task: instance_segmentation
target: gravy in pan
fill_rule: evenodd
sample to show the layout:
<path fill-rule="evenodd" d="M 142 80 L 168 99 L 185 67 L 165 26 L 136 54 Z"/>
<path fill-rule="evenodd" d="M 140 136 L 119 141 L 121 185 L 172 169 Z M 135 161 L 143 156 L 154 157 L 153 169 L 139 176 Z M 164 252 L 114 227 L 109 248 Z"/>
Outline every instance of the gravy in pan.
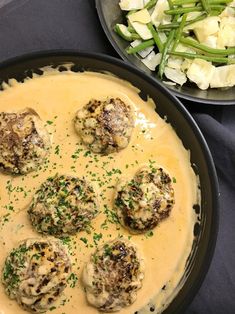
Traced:
<path fill-rule="evenodd" d="M 156 304 L 155 313 L 161 312 L 164 307 L 169 303 L 175 294 L 176 288 L 183 274 L 186 261 L 191 249 L 193 240 L 193 228 L 196 218 L 193 208 L 198 196 L 197 179 L 191 167 L 190 160 L 190 152 L 186 150 L 170 124 L 166 123 L 155 111 L 153 102 L 149 99 L 146 103 L 138 95 L 138 90 L 126 82 L 107 74 L 100 74 L 91 72 L 75 73 L 71 71 L 61 72 L 54 70 L 47 70 L 44 75 L 29 79 L 22 83 L 11 81 L 0 93 L 0 111 L 15 111 L 30 107 L 36 111 L 44 122 L 51 136 L 52 142 L 51 152 L 46 162 L 38 170 L 25 175 L 15 177 L 0 173 L 0 269 L 2 269 L 6 256 L 22 240 L 41 236 L 32 227 L 28 217 L 27 210 L 35 191 L 46 178 L 57 173 L 74 175 L 79 177 L 84 176 L 96 186 L 99 195 L 100 213 L 91 223 L 92 227 L 89 233 L 83 231 L 62 240 L 68 248 L 73 265 L 73 274 L 68 281 L 68 285 L 59 301 L 50 310 L 56 314 L 71 314 L 75 313 L 88 314 L 98 313 L 97 309 L 87 304 L 85 293 L 81 281 L 81 272 L 91 253 L 95 251 L 96 246 L 119 236 L 129 237 L 131 241 L 137 245 L 145 261 L 145 275 L 142 288 L 138 291 L 136 302 L 130 306 L 121 310 L 122 314 L 140 312 L 145 312 L 150 301 Z M 154 230 L 142 235 L 132 235 L 116 222 L 115 215 L 112 209 L 112 203 L 114 192 L 114 187 L 120 177 L 134 174 L 141 166 L 150 164 L 164 167 L 173 179 L 173 186 L 175 193 L 175 203 L 169 218 L 161 222 Z M 135 127 L 128 147 L 119 152 L 107 156 L 95 155 L 79 142 L 79 138 L 75 132 L 73 121 L 76 111 L 91 99 L 104 100 L 108 97 L 118 97 L 133 107 L 135 119 Z M 18 306 L 15 300 L 10 300 L 4 291 L 4 287 L 0 284 L 0 314 L 26 313 Z"/>

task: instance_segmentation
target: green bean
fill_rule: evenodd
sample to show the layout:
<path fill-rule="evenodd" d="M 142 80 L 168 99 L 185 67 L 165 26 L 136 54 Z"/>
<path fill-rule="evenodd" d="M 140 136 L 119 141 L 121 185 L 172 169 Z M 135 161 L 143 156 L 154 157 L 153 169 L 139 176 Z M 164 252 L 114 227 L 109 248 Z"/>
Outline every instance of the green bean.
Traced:
<path fill-rule="evenodd" d="M 197 59 L 195 58 L 201 59 L 212 62 L 216 63 L 229 64 L 235 64 L 235 59 L 223 57 L 216 57 L 208 56 L 197 54 L 182 52 L 169 52 L 170 55 L 172 55 L 186 58 L 187 59 Z"/>
<path fill-rule="evenodd" d="M 137 12 L 139 10 L 133 10 L 129 11 L 126 15 L 126 17 L 130 16 L 132 14 Z"/>
<path fill-rule="evenodd" d="M 130 25 L 128 25 L 127 28 L 130 33 L 135 33 L 135 29 Z"/>
<path fill-rule="evenodd" d="M 207 16 L 208 15 L 204 12 L 203 14 L 199 16 L 192 20 L 190 20 L 186 22 L 186 26 L 187 26 L 202 20 L 206 18 Z"/>
<path fill-rule="evenodd" d="M 172 2 L 172 0 L 167 0 L 168 2 L 169 8 L 172 9 L 174 8 L 174 6 Z"/>
<path fill-rule="evenodd" d="M 173 4 L 174 6 L 179 5 L 189 4 L 198 3 L 202 1 L 200 0 L 173 0 Z M 232 2 L 232 0 L 208 0 L 208 3 L 211 4 L 215 4 L 228 3 Z"/>
<path fill-rule="evenodd" d="M 199 12 L 203 11 L 203 8 L 200 4 L 199 6 L 187 7 L 177 8 L 175 9 L 165 10 L 164 13 L 169 15 L 173 15 L 186 13 L 195 12 Z M 223 5 L 211 5 L 210 8 L 212 10 L 224 9 L 226 7 Z"/>
<path fill-rule="evenodd" d="M 140 38 L 139 34 L 133 32 L 132 34 L 131 32 L 131 36 L 133 40 L 141 39 L 141 36 Z"/>
<path fill-rule="evenodd" d="M 178 28 L 180 24 L 178 23 L 170 23 L 166 24 L 160 25 L 158 27 L 158 30 L 165 30 L 172 29 L 176 29 Z"/>
<path fill-rule="evenodd" d="M 192 6 L 194 7 L 188 7 L 180 8 L 165 10 L 164 13 L 166 14 L 173 15 L 186 13 L 193 12 L 198 12 L 203 11 L 203 8 L 200 6 L 196 6 L 198 7 Z"/>
<path fill-rule="evenodd" d="M 210 8 L 208 1 L 209 0 L 201 0 L 202 7 L 203 7 L 205 11 L 209 14 L 211 9 Z"/>
<path fill-rule="evenodd" d="M 184 14 L 180 23 L 179 27 L 176 32 L 175 36 L 175 40 L 174 44 L 172 48 L 172 50 L 173 52 L 176 48 L 179 42 L 180 38 L 182 35 L 183 29 L 185 25 L 187 17 L 187 14 Z"/>
<path fill-rule="evenodd" d="M 211 10 L 210 14 L 208 15 L 211 16 L 216 16 L 220 15 L 223 10 L 224 9 L 220 10 Z"/>
<path fill-rule="evenodd" d="M 140 34 L 137 34 L 135 30 L 132 26 L 128 26 L 127 28 L 128 30 L 131 34 L 131 36 L 133 40 L 140 39 L 142 38 L 138 35 Z"/>
<path fill-rule="evenodd" d="M 117 23 L 114 28 L 114 30 L 118 35 L 119 36 L 127 41 L 132 41 L 137 39 L 141 39 L 141 38 L 137 33 L 131 32 L 129 30 L 129 28 L 127 28 L 129 32 L 130 32 L 130 36 L 127 36 L 120 31 Z"/>
<path fill-rule="evenodd" d="M 126 50 L 128 54 L 133 54 L 143 50 L 154 45 L 154 40 L 152 39 L 144 41 L 138 45 L 134 47 L 130 47 Z"/>
<path fill-rule="evenodd" d="M 200 2 L 202 0 L 173 0 L 173 4 L 174 6 L 178 5 L 191 4 Z"/>
<path fill-rule="evenodd" d="M 212 10 L 223 10 L 227 7 L 225 5 L 221 4 L 222 5 L 218 4 L 214 4 L 216 5 L 211 5 L 210 8 Z"/>
<path fill-rule="evenodd" d="M 184 44 L 195 48 L 201 50 L 210 54 L 220 55 L 224 56 L 227 55 L 231 55 L 235 54 L 235 47 L 228 48 L 226 49 L 222 49 L 212 48 L 200 43 L 193 39 L 181 37 L 179 41 Z"/>
<path fill-rule="evenodd" d="M 158 30 L 166 30 L 174 28 L 178 28 L 180 24 L 180 23 L 176 22 L 178 23 L 172 23 L 160 25 L 158 28 Z M 208 14 L 204 13 L 203 14 L 199 16 L 192 20 L 187 21 L 185 24 L 185 26 L 187 26 L 196 22 L 204 19 L 207 15 Z"/>
<path fill-rule="evenodd" d="M 155 43 L 160 53 L 161 51 L 162 53 L 163 47 L 163 45 L 158 33 L 157 29 L 156 31 L 152 23 L 151 22 L 147 24 L 148 27 L 151 32 Z"/>
<path fill-rule="evenodd" d="M 175 29 L 172 29 L 170 32 L 166 42 L 164 46 L 164 48 L 162 52 L 161 61 L 159 67 L 159 74 L 160 78 L 162 78 L 164 73 L 165 66 L 167 61 L 167 57 L 168 51 L 172 42 L 174 39 L 175 33 Z M 173 19 L 173 24 L 179 17 L 179 15 L 175 15 Z"/>
<path fill-rule="evenodd" d="M 148 9 L 152 9 L 150 8 L 154 7 L 158 0 L 150 0 L 145 6 L 144 8 Z"/>
<path fill-rule="evenodd" d="M 209 4 L 227 4 L 233 1 L 234 0 L 208 0 Z"/>
<path fill-rule="evenodd" d="M 166 64 L 168 51 L 171 44 L 174 38 L 175 34 L 175 30 L 173 28 L 170 33 L 168 37 L 167 42 L 165 44 L 162 54 L 161 61 L 159 67 L 159 74 L 160 78 L 162 78 L 164 73 L 165 66 Z"/>
<path fill-rule="evenodd" d="M 170 23 L 168 24 L 161 25 L 157 28 L 160 30 L 164 30 L 174 28 L 178 28 L 180 24 L 181 23 Z M 190 25 L 194 23 L 204 19 L 207 15 L 208 14 L 204 13 L 203 14 L 199 16 L 192 20 L 187 21 L 185 25 L 186 26 Z"/>

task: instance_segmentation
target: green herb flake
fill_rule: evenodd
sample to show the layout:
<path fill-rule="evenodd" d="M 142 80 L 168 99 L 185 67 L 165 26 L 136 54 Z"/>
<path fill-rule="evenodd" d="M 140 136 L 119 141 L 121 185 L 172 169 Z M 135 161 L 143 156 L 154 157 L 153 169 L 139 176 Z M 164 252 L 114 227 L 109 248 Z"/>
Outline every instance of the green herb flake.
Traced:
<path fill-rule="evenodd" d="M 154 234 L 152 230 L 151 230 L 147 232 L 146 231 L 145 236 L 147 238 L 152 237 Z"/>
<path fill-rule="evenodd" d="M 67 281 L 72 289 L 73 288 L 76 286 L 76 285 L 78 281 L 78 278 L 76 274 L 75 273 L 71 273 L 67 280 Z"/>
<path fill-rule="evenodd" d="M 87 238 L 83 237 L 81 237 L 80 240 L 85 244 L 89 243 L 88 242 Z"/>
<path fill-rule="evenodd" d="M 103 233 L 96 234 L 98 233 L 94 233 L 93 238 L 93 242 L 94 240 L 95 245 L 97 245 L 97 242 L 101 240 L 103 235 L 101 234 Z"/>
<path fill-rule="evenodd" d="M 60 151 L 60 146 L 58 144 L 55 148 L 55 154 L 58 155 L 59 155 Z"/>
<path fill-rule="evenodd" d="M 105 244 L 104 247 L 104 255 L 106 256 L 110 256 L 112 253 L 112 248 L 107 244 Z"/>
<path fill-rule="evenodd" d="M 52 311 L 56 309 L 56 308 L 57 307 L 53 306 L 48 309 L 51 311 Z"/>
<path fill-rule="evenodd" d="M 117 216 L 116 212 L 108 208 L 108 205 L 104 204 L 104 212 L 107 218 L 107 221 L 113 224 L 119 224 L 119 220 Z"/>
<path fill-rule="evenodd" d="M 91 151 L 86 151 L 83 156 L 86 157 L 91 156 Z"/>

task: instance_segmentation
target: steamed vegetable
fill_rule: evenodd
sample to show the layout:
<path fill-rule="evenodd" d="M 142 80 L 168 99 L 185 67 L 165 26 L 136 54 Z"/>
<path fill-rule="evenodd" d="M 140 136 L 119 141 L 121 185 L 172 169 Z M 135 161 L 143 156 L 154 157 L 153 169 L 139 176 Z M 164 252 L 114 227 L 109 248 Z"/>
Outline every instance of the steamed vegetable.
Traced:
<path fill-rule="evenodd" d="M 200 89 L 227 87 L 235 86 L 235 0 L 121 0 L 119 3 L 121 10 L 125 11 L 126 19 L 126 25 L 122 24 L 115 24 L 115 30 L 118 35 L 130 43 L 126 50 L 128 54 L 135 54 L 143 63 L 148 68 L 152 71 L 156 71 L 162 80 L 169 80 L 175 84 L 184 85 L 188 80 L 196 83 Z"/>

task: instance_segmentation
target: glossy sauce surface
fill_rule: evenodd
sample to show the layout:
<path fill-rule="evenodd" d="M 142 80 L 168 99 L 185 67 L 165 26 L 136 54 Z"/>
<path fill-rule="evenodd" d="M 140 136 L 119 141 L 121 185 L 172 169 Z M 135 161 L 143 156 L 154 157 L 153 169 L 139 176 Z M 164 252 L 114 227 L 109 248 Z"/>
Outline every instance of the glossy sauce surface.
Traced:
<path fill-rule="evenodd" d="M 73 264 L 73 272 L 68 285 L 58 303 L 51 309 L 52 313 L 59 314 L 65 313 L 74 314 L 79 310 L 80 314 L 99 313 L 96 309 L 88 305 L 80 278 L 83 267 L 91 253 L 95 251 L 96 246 L 119 236 L 129 237 L 138 247 L 145 261 L 145 276 L 142 289 L 138 291 L 137 301 L 129 307 L 122 310 L 122 314 L 133 313 L 148 304 L 150 300 L 155 298 L 160 312 L 161 307 L 170 300 L 180 279 L 184 272 L 185 263 L 191 249 L 193 238 L 193 228 L 196 218 L 192 207 L 197 201 L 197 180 L 190 164 L 190 153 L 183 146 L 170 124 L 166 123 L 154 110 L 154 105 L 151 100 L 144 102 L 138 95 L 138 91 L 128 83 L 109 75 L 89 72 L 77 73 L 69 71 L 61 73 L 53 70 L 44 75 L 27 80 L 23 83 L 10 82 L 0 94 L 0 111 L 20 110 L 26 107 L 31 107 L 40 115 L 51 135 L 52 141 L 52 150 L 47 162 L 37 171 L 23 176 L 13 177 L 0 173 L 0 269 L 2 269 L 4 261 L 9 251 L 23 239 L 40 236 L 33 229 L 28 219 L 27 210 L 35 191 L 46 178 L 57 173 L 84 176 L 94 183 L 99 195 L 100 213 L 92 222 L 92 228 L 89 233 L 84 231 L 62 240 L 68 247 Z M 131 235 L 122 227 L 116 223 L 115 214 L 112 210 L 112 204 L 115 186 L 120 176 L 132 176 L 141 166 L 146 165 L 160 166 L 167 170 L 173 179 L 173 187 L 175 191 L 175 204 L 169 218 L 164 221 L 151 232 L 141 235 Z M 104 100 L 108 97 L 118 97 L 133 107 L 135 119 L 135 127 L 128 147 L 120 152 L 105 156 L 95 155 L 82 145 L 74 129 L 73 120 L 76 111 L 92 98 Z M 0 314 L 25 313 L 14 300 L 10 300 L 5 294 L 2 284 L 0 284 Z"/>

